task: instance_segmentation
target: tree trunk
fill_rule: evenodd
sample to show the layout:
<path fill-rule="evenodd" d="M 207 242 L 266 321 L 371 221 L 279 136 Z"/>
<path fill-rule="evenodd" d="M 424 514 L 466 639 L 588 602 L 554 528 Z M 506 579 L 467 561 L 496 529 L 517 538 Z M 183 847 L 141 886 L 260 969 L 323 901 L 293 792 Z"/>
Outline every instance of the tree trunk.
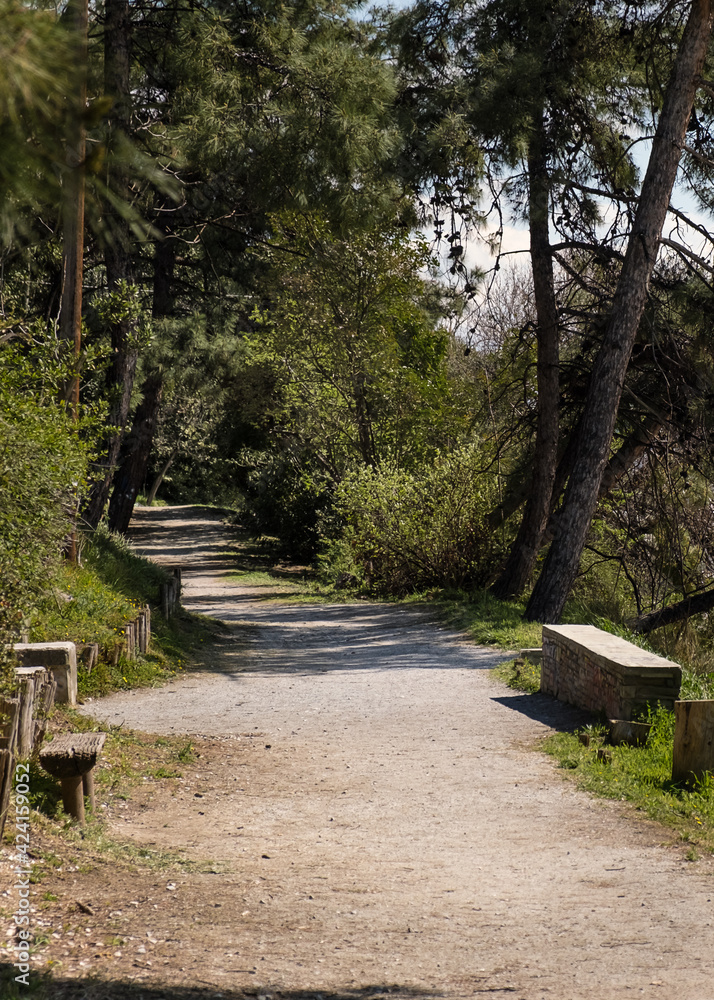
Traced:
<path fill-rule="evenodd" d="M 549 518 L 557 462 L 559 427 L 559 329 L 548 221 L 550 182 L 547 166 L 543 116 L 541 112 L 537 129 L 531 142 L 528 155 L 530 249 L 537 323 L 537 421 L 533 469 L 523 519 L 501 575 L 491 588 L 494 595 L 502 600 L 516 596 L 528 585 L 541 545 L 541 539 Z"/>
<path fill-rule="evenodd" d="M 615 488 L 620 480 L 653 443 L 664 424 L 664 418 L 660 416 L 649 416 L 626 436 L 619 448 L 611 457 L 603 474 L 598 493 L 598 499 L 605 497 Z M 550 543 L 555 536 L 559 515 L 556 511 L 551 516 L 543 535 L 542 541 L 544 545 Z M 559 467 L 556 476 L 556 490 L 558 494 L 565 484 L 571 468 L 563 469 Z"/>
<path fill-rule="evenodd" d="M 84 516 L 86 523 L 95 529 L 103 514 L 110 491 L 127 425 L 139 351 L 135 348 L 136 320 L 126 317 L 111 326 L 112 362 L 108 377 L 110 405 L 107 423 L 112 429 L 104 444 L 104 456 L 95 468 L 93 485 Z M 116 195 L 124 204 L 129 202 L 129 180 L 124 169 L 116 164 L 121 162 L 122 146 L 129 132 L 131 112 L 130 93 L 130 39 L 131 26 L 128 0 L 106 0 L 104 32 L 104 90 L 114 101 L 109 125 L 114 166 L 111 172 L 110 183 Z M 131 249 L 131 233 L 126 221 L 117 211 L 107 207 L 106 212 L 109 231 L 105 259 L 108 291 L 116 291 L 122 282 L 133 283 L 133 271 Z"/>
<path fill-rule="evenodd" d="M 357 427 L 359 447 L 364 465 L 373 468 L 377 465 L 369 404 L 365 389 L 366 379 L 363 373 L 360 373 L 353 378 L 353 411 Z"/>
<path fill-rule="evenodd" d="M 65 346 L 67 355 L 74 359 L 74 368 L 78 366 L 81 347 L 81 327 L 83 280 L 86 139 L 85 124 L 87 93 L 87 55 L 88 9 L 87 0 L 70 0 L 68 11 L 72 35 L 73 53 L 77 60 L 77 92 L 70 108 L 70 124 L 67 148 L 67 168 L 63 181 L 62 213 L 63 217 L 63 272 L 59 332 Z M 64 388 L 64 397 L 75 420 L 78 416 L 79 394 L 79 371 L 68 380 Z"/>
<path fill-rule="evenodd" d="M 145 477 L 151 452 L 163 388 L 163 376 L 158 372 L 148 377 L 143 386 L 143 398 L 136 411 L 131 433 L 127 441 L 127 454 L 115 476 L 115 481 L 109 508 L 109 529 L 124 534 L 128 529 L 137 496 Z"/>
<path fill-rule="evenodd" d="M 639 616 L 632 624 L 633 631 L 642 634 L 646 634 L 658 628 L 684 620 L 694 615 L 711 611 L 714 607 L 714 589 L 712 589 L 686 598 L 672 605 Z"/>
<path fill-rule="evenodd" d="M 156 368 L 146 379 L 143 386 L 143 399 L 137 409 L 131 433 L 125 444 L 124 457 L 114 479 L 114 486 L 109 509 L 109 528 L 124 534 L 128 528 L 137 496 L 144 482 L 153 444 L 163 390 L 163 372 Z M 154 285 L 153 314 L 156 318 L 168 316 L 173 310 L 173 281 L 175 258 L 175 242 L 168 237 L 168 226 L 159 221 L 157 228 L 163 228 L 164 238 L 156 244 L 154 263 Z M 160 207 L 165 207 L 163 200 Z"/>
<path fill-rule="evenodd" d="M 67 9 L 77 73 L 74 100 L 70 100 L 65 172 L 62 189 L 63 256 L 61 301 L 59 319 L 59 333 L 65 358 L 69 361 L 72 373 L 62 388 L 61 395 L 74 421 L 79 418 L 81 334 L 83 290 L 86 142 L 85 122 L 87 98 L 88 20 L 88 0 L 70 0 Z M 80 502 L 77 496 L 72 515 L 72 529 L 63 546 L 64 555 L 72 564 L 77 562 L 76 518 Z"/>
<path fill-rule="evenodd" d="M 147 506 L 152 506 L 158 491 L 167 473 L 178 453 L 176 449 L 170 456 L 156 476 L 153 483 L 147 498 Z"/>
<path fill-rule="evenodd" d="M 650 278 L 657 258 L 659 239 L 666 215 L 697 88 L 698 77 L 702 69 L 712 29 L 712 0 L 694 0 L 665 97 L 635 218 L 603 343 L 594 366 L 584 410 L 576 460 L 567 488 L 556 534 L 526 610 L 526 619 L 544 622 L 558 622 L 574 582 L 595 508 L 612 438 L 625 375 L 647 296 Z"/>

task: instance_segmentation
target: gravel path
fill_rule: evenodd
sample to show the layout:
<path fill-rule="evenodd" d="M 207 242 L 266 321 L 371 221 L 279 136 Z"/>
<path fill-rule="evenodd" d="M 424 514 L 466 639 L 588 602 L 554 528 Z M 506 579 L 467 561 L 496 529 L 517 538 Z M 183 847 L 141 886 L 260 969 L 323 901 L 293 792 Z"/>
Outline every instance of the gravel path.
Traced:
<path fill-rule="evenodd" d="M 158 733 L 185 733 L 214 738 L 196 770 L 170 795 L 149 800 L 115 824 L 120 834 L 145 844 L 182 849 L 194 859 L 212 859 L 207 875 L 180 880 L 170 895 L 196 905 L 192 924 L 165 916 L 168 951 L 163 974 L 264 994 L 308 991 L 341 996 L 369 987 L 414 996 L 512 996 L 526 1000 L 603 1000 L 642 995 L 667 1000 L 711 1000 L 714 996 L 711 864 L 685 862 L 681 847 L 663 846 L 667 833 L 619 804 L 593 800 L 566 782 L 551 760 L 533 749 L 540 737 L 574 720 L 572 711 L 545 697 L 514 694 L 489 676 L 501 654 L 475 646 L 430 621 L 424 609 L 383 605 L 293 605 L 271 601 L 265 591 L 226 582 L 231 557 L 218 516 L 196 507 L 138 511 L 134 544 L 152 557 L 184 566 L 184 605 L 218 617 L 232 627 L 229 635 L 209 650 L 197 671 L 161 689 L 119 694 L 85 707 L 104 720 Z"/>

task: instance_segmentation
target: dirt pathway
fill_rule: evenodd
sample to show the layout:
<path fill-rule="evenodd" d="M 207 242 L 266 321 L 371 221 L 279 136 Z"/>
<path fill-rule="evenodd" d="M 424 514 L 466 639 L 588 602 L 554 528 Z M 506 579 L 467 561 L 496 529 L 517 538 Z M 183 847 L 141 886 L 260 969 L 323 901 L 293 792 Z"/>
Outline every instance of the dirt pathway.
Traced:
<path fill-rule="evenodd" d="M 132 952 L 132 975 L 112 973 L 112 957 L 96 962 L 95 971 L 134 985 L 127 996 L 150 997 L 149 983 L 172 984 L 171 996 L 207 998 L 244 990 L 265 997 L 309 994 L 319 1000 L 386 993 L 443 997 L 511 996 L 525 1000 L 601 1000 L 637 996 L 677 1000 L 713 1000 L 714 988 L 711 866 L 684 862 L 681 848 L 660 846 L 664 833 L 618 804 L 595 801 L 576 791 L 549 759 L 531 749 L 538 738 L 573 719 L 568 710 L 546 697 L 513 694 L 488 675 L 500 654 L 469 645 L 417 609 L 361 603 L 345 606 L 295 605 L 271 602 L 264 591 L 231 585 L 223 577 L 231 562 L 220 522 L 200 509 L 139 511 L 135 541 L 147 554 L 184 565 L 185 605 L 227 621 L 232 633 L 207 653 L 201 669 L 161 689 L 116 695 L 86 707 L 98 718 L 151 732 L 196 734 L 201 757 L 171 789 L 148 790 L 111 817 L 116 834 L 151 848 L 171 847 L 198 861 L 204 871 L 173 878 L 154 876 L 112 892 L 114 927 L 129 937 L 121 961 Z M 101 897 L 102 889 L 88 873 L 82 891 Z"/>

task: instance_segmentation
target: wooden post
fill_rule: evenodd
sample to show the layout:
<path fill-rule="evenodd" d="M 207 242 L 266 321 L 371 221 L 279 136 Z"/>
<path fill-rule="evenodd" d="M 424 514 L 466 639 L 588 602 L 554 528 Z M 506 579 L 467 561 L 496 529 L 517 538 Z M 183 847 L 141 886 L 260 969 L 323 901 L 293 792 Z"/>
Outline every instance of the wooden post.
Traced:
<path fill-rule="evenodd" d="M 35 701 L 33 746 L 35 753 L 42 745 L 48 722 L 48 718 L 54 704 L 57 685 L 54 674 L 50 671 L 47 679 L 36 694 Z"/>
<path fill-rule="evenodd" d="M 48 671 L 41 666 L 15 668 L 19 683 L 20 710 L 17 749 L 17 755 L 22 758 L 29 757 L 33 751 L 35 732 L 35 718 L 42 709 L 41 700 L 41 694 L 48 681 Z"/>
<path fill-rule="evenodd" d="M 82 826 L 85 821 L 85 817 L 83 791 L 83 775 L 70 775 L 65 777 L 61 778 L 61 785 L 63 806 L 66 812 L 77 820 Z"/>
<path fill-rule="evenodd" d="M 4 749 L 0 749 L 0 836 L 2 836 L 7 815 L 9 809 L 11 793 L 13 785 L 13 779 L 15 760 L 14 754 L 10 750 Z"/>
<path fill-rule="evenodd" d="M 714 774 L 714 700 L 688 700 L 675 702 L 675 728 L 672 777 L 673 781 L 691 783 L 703 778 L 707 772 Z"/>
<path fill-rule="evenodd" d="M 32 673 L 19 677 L 19 691 L 20 705 L 17 748 L 17 755 L 22 758 L 29 757 L 32 750 L 32 738 L 34 733 L 33 716 L 35 689 L 35 679 Z"/>
<path fill-rule="evenodd" d="M 88 796 L 90 807 L 93 814 L 95 811 L 95 790 L 93 770 L 89 770 L 82 775 L 83 795 Z"/>
<path fill-rule="evenodd" d="M 138 634 L 138 644 L 140 654 L 145 654 L 148 649 L 148 627 L 146 610 L 142 610 L 137 620 L 139 629 Z"/>
<path fill-rule="evenodd" d="M 20 708 L 19 698 L 6 698 L 0 695 L 0 837 L 2 835 L 9 807 L 12 788 L 15 762 L 15 749 L 19 722 Z"/>
<path fill-rule="evenodd" d="M 134 627 L 133 623 L 127 623 L 125 627 L 126 651 L 126 660 L 134 660 Z"/>

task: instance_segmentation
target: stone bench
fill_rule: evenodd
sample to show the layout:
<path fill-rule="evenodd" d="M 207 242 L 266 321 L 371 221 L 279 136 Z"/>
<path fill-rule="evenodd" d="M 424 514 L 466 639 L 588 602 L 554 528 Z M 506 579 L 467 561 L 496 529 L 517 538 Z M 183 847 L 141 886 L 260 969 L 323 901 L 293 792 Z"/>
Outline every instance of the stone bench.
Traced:
<path fill-rule="evenodd" d="M 75 706 L 77 702 L 77 661 L 75 644 L 71 642 L 49 642 L 47 643 L 19 643 L 14 645 L 13 649 L 19 666 L 24 667 L 42 666 L 54 676 L 56 683 L 55 702 Z"/>
<path fill-rule="evenodd" d="M 40 750 L 40 763 L 47 772 L 61 781 L 63 803 L 65 810 L 82 824 L 84 823 L 84 795 L 89 796 L 92 812 L 95 808 L 95 797 L 93 771 L 104 745 L 106 733 L 71 733 L 57 736 Z"/>
<path fill-rule="evenodd" d="M 541 674 L 541 691 L 567 703 L 594 713 L 604 713 L 610 719 L 631 720 L 635 711 L 658 703 L 672 710 L 679 694 L 681 679 L 681 666 L 595 627 L 584 625 L 543 626 Z"/>

